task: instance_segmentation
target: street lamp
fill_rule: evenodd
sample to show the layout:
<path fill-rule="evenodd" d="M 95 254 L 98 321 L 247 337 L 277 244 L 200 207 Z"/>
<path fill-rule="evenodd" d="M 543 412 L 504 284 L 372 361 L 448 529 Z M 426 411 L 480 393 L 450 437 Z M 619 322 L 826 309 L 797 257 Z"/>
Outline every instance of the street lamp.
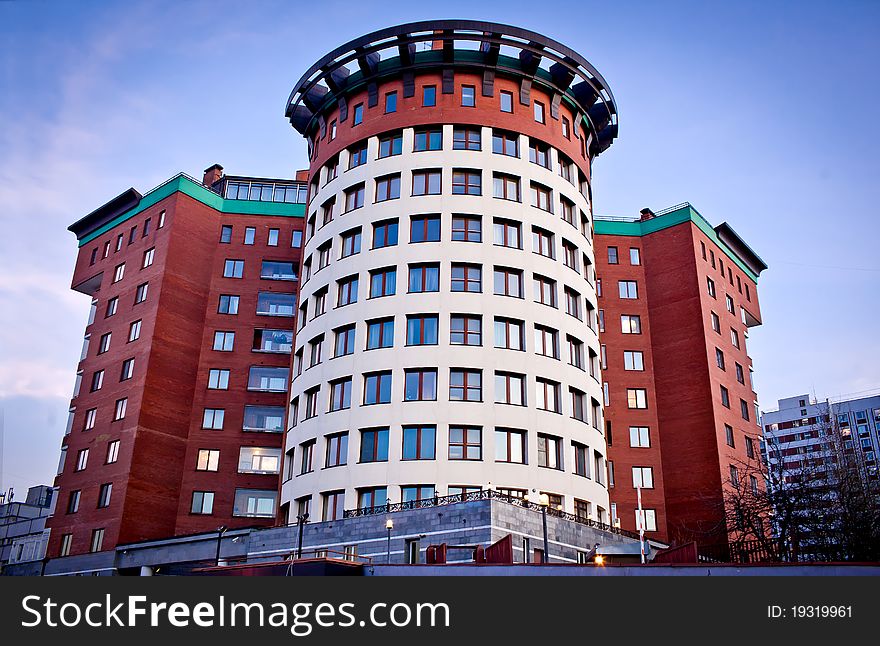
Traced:
<path fill-rule="evenodd" d="M 309 514 L 305 512 L 297 516 L 298 528 L 298 540 L 297 555 L 297 559 L 302 559 L 302 554 L 303 528 L 305 523 L 309 518 Z"/>
<path fill-rule="evenodd" d="M 549 497 L 546 493 L 541 493 L 539 497 L 538 503 L 541 508 L 542 513 L 543 531 L 544 559 L 544 563 L 549 563 L 549 547 L 547 523 L 547 510 L 550 504 Z"/>
<path fill-rule="evenodd" d="M 390 564 L 391 540 L 391 536 L 394 525 L 392 519 L 388 519 L 385 525 L 387 532 L 387 549 L 386 564 Z"/>
<path fill-rule="evenodd" d="M 228 526 L 223 525 L 217 528 L 218 535 L 217 539 L 216 554 L 215 562 L 218 567 L 220 564 L 220 558 L 222 538 L 224 533 L 228 530 Z"/>

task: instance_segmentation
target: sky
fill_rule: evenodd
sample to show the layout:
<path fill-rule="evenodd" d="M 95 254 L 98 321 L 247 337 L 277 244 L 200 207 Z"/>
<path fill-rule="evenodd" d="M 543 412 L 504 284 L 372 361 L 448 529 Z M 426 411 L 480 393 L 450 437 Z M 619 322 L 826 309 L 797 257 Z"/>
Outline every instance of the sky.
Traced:
<path fill-rule="evenodd" d="M 305 145 L 283 116 L 288 94 L 303 72 L 319 57 L 352 38 L 396 23 L 462 17 L 513 24 L 548 35 L 584 55 L 608 81 L 619 107 L 620 137 L 593 165 L 594 212 L 623 216 L 689 201 L 714 225 L 726 220 L 770 266 L 759 283 L 764 325 L 750 331 L 749 346 L 761 408 L 774 409 L 777 398 L 810 392 L 822 398 L 880 390 L 878 215 L 880 174 L 877 107 L 880 97 L 880 2 L 826 2 L 649 2 L 561 0 L 545 4 L 517 0 L 445 1 L 439 5 L 398 1 L 135 1 L 115 2 L 0 1 L 0 454 L 0 489 L 14 486 L 19 500 L 30 485 L 53 482 L 90 299 L 69 289 L 77 246 L 67 226 L 131 186 L 144 193 L 181 170 L 195 176 L 217 161 L 231 174 L 286 177 L 307 165 Z"/>

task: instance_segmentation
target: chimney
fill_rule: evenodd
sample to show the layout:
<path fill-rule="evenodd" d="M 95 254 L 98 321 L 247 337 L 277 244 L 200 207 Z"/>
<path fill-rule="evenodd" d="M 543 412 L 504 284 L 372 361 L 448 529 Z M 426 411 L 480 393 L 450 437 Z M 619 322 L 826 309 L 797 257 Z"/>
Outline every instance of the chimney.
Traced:
<path fill-rule="evenodd" d="M 643 208 L 640 212 L 641 218 L 640 216 L 640 221 L 644 221 L 649 220 L 656 216 L 650 208 Z"/>
<path fill-rule="evenodd" d="M 223 177 L 223 167 L 217 163 L 204 170 L 203 183 L 204 186 L 210 188 L 215 183 Z"/>

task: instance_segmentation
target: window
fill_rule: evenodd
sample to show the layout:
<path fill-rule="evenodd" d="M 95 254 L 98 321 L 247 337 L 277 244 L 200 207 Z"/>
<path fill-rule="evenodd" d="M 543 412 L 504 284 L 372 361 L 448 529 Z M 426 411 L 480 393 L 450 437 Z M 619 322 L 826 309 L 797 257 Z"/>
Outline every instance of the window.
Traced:
<path fill-rule="evenodd" d="M 256 229 L 253 227 L 245 227 L 245 231 L 243 243 L 246 245 L 254 245 Z"/>
<path fill-rule="evenodd" d="M 146 300 L 148 292 L 148 283 L 144 283 L 137 286 L 135 295 L 135 299 L 134 303 L 137 304 L 144 302 Z"/>
<path fill-rule="evenodd" d="M 465 292 L 478 293 L 482 291 L 481 284 L 481 266 L 475 264 L 453 263 L 451 266 L 451 291 L 456 292 Z"/>
<path fill-rule="evenodd" d="M 84 422 L 83 430 L 86 431 L 93 429 L 95 425 L 96 420 L 97 408 L 93 408 L 86 411 L 86 414 Z"/>
<path fill-rule="evenodd" d="M 275 516 L 275 510 L 277 495 L 277 490 L 264 490 L 236 489 L 233 504 L 233 516 L 240 517 L 252 517 L 271 518 Z"/>
<path fill-rule="evenodd" d="M 755 459 L 755 453 L 754 442 L 751 437 L 745 437 L 746 454 L 749 459 Z"/>
<path fill-rule="evenodd" d="M 732 345 L 736 348 L 740 348 L 739 337 L 738 333 L 735 329 L 731 328 L 730 333 L 731 341 Z"/>
<path fill-rule="evenodd" d="M 390 403 L 391 399 L 392 373 L 389 371 L 369 373 L 364 375 L 364 405 L 369 405 Z"/>
<path fill-rule="evenodd" d="M 418 369 L 409 369 L 405 370 L 405 382 L 404 401 L 432 401 L 436 400 L 437 370 L 433 368 L 420 368 Z"/>
<path fill-rule="evenodd" d="M 518 177 L 499 173 L 493 174 L 493 194 L 496 198 L 514 201 L 520 201 L 520 181 Z"/>
<path fill-rule="evenodd" d="M 523 321 L 505 318 L 496 318 L 494 322 L 494 348 L 524 351 L 524 332 L 525 326 Z"/>
<path fill-rule="evenodd" d="M 535 274 L 533 279 L 534 295 L 535 302 L 553 307 L 557 307 L 556 287 L 556 282 L 546 277 Z"/>
<path fill-rule="evenodd" d="M 533 237 L 533 252 L 551 259 L 555 258 L 553 234 L 543 229 L 536 227 L 532 227 Z"/>
<path fill-rule="evenodd" d="M 437 213 L 432 215 L 411 216 L 410 237 L 410 243 L 433 242 L 440 241 L 441 220 Z"/>
<path fill-rule="evenodd" d="M 711 323 L 712 329 L 716 332 L 720 334 L 721 333 L 720 326 L 720 320 L 718 316 L 715 312 L 711 312 Z"/>
<path fill-rule="evenodd" d="M 560 383 L 543 378 L 536 378 L 536 400 L 535 405 L 537 409 L 561 414 Z"/>
<path fill-rule="evenodd" d="M 102 549 L 105 530 L 106 529 L 100 528 L 92 530 L 89 549 L 90 553 L 100 552 Z"/>
<path fill-rule="evenodd" d="M 526 406 L 525 387 L 525 375 L 506 372 L 495 372 L 495 403 L 523 406 Z"/>
<path fill-rule="evenodd" d="M 366 350 L 382 348 L 388 348 L 393 346 L 394 318 L 384 318 L 368 321 L 367 324 L 367 337 Z"/>
<path fill-rule="evenodd" d="M 433 460 L 435 457 L 435 445 L 436 427 L 431 425 L 403 426 L 403 439 L 402 460 Z"/>
<path fill-rule="evenodd" d="M 105 483 L 100 485 L 98 499 L 97 508 L 104 508 L 109 507 L 111 499 L 112 491 L 112 483 Z"/>
<path fill-rule="evenodd" d="M 118 297 L 113 297 L 109 299 L 108 298 L 105 315 L 105 319 L 116 314 L 118 307 Z"/>
<path fill-rule="evenodd" d="M 289 369 L 285 367 L 257 366 L 251 366 L 249 370 L 248 385 L 248 390 L 271 392 L 286 392 L 289 375 Z"/>
<path fill-rule="evenodd" d="M 385 93 L 385 114 L 393 113 L 397 111 L 397 91 Z"/>
<path fill-rule="evenodd" d="M 353 126 L 359 125 L 363 120 L 364 109 L 363 102 L 354 106 L 353 117 Z"/>
<path fill-rule="evenodd" d="M 131 323 L 130 326 L 128 340 L 130 342 L 136 341 L 139 338 L 141 330 L 141 320 L 138 320 Z"/>
<path fill-rule="evenodd" d="M 91 392 L 99 391 L 102 387 L 103 383 L 104 370 L 99 370 L 95 372 L 94 371 L 91 386 Z"/>
<path fill-rule="evenodd" d="M 718 348 L 716 348 L 716 364 L 721 370 L 725 370 L 725 364 L 724 353 Z"/>
<path fill-rule="evenodd" d="M 716 293 L 715 284 L 712 279 L 707 277 L 707 290 L 710 297 L 716 298 Z"/>
<path fill-rule="evenodd" d="M 423 86 L 422 91 L 422 107 L 432 107 L 436 105 L 436 86 L 432 85 L 427 86 Z"/>
<path fill-rule="evenodd" d="M 481 220 L 480 216 L 473 216 L 453 215 L 452 222 L 452 234 L 451 239 L 454 241 L 481 242 Z"/>
<path fill-rule="evenodd" d="M 650 448 L 649 428 L 642 426 L 629 426 L 630 443 L 630 447 L 639 448 Z"/>
<path fill-rule="evenodd" d="M 740 364 L 735 362 L 735 372 L 736 378 L 739 383 L 744 385 L 744 372 L 743 368 Z"/>
<path fill-rule="evenodd" d="M 231 241 L 233 231 L 233 227 L 230 225 L 222 225 L 221 230 L 220 243 L 228 244 L 232 242 Z"/>
<path fill-rule="evenodd" d="M 77 456 L 77 461 L 75 471 L 82 471 L 86 469 L 88 462 L 89 453 L 89 449 L 83 449 L 78 451 Z"/>
<path fill-rule="evenodd" d="M 569 391 L 572 410 L 571 416 L 572 418 L 585 423 L 587 422 L 586 403 L 586 398 L 585 393 L 570 386 Z"/>
<path fill-rule="evenodd" d="M 379 149 L 378 158 L 384 158 L 399 155 L 402 153 L 402 133 L 398 131 L 379 138 Z"/>
<path fill-rule="evenodd" d="M 218 313 L 223 314 L 235 315 L 238 314 L 239 296 L 235 295 L 219 295 Z"/>
<path fill-rule="evenodd" d="M 409 266 L 409 270 L 408 291 L 411 293 L 426 292 L 435 292 L 439 291 L 439 264 L 414 264 Z"/>
<path fill-rule="evenodd" d="M 372 246 L 374 249 L 397 245 L 398 239 L 398 219 L 380 221 L 373 225 L 373 233 Z"/>
<path fill-rule="evenodd" d="M 619 287 L 619 297 L 622 299 L 637 299 L 638 297 L 637 281 L 618 281 Z"/>
<path fill-rule="evenodd" d="M 125 381 L 131 379 L 133 376 L 134 365 L 135 361 L 134 358 L 130 358 L 123 361 L 121 369 L 120 377 L 120 381 Z"/>
<path fill-rule="evenodd" d="M 482 401 L 482 372 L 479 370 L 457 369 L 450 369 L 450 376 L 449 397 L 450 401 Z"/>
<path fill-rule="evenodd" d="M 495 219 L 493 223 L 494 233 L 494 245 L 518 249 L 522 249 L 521 236 L 521 227 L 520 223 L 514 221 L 501 219 Z"/>
<path fill-rule="evenodd" d="M 744 420 L 749 421 L 749 415 L 750 417 L 749 409 L 749 405 L 746 401 L 741 399 L 740 404 L 741 402 L 741 416 Z"/>
<path fill-rule="evenodd" d="M 730 465 L 729 468 L 730 477 L 730 481 L 733 487 L 737 487 L 738 489 L 739 483 L 739 478 L 738 469 L 735 465 Z"/>
<path fill-rule="evenodd" d="M 314 449 L 317 441 L 313 439 L 300 444 L 300 475 L 307 473 L 312 472 L 314 468 Z"/>
<path fill-rule="evenodd" d="M 503 462 L 525 464 L 526 447 L 526 432 L 522 430 L 501 428 L 495 428 L 495 458 L 496 462 Z"/>
<path fill-rule="evenodd" d="M 296 298 L 293 294 L 289 294 L 273 292 L 259 292 L 257 302 L 256 313 L 260 315 L 279 316 L 294 316 L 296 304 Z M 229 298 L 234 300 L 234 306 L 235 312 L 230 311 L 229 313 L 237 313 L 239 298 L 238 296 L 233 296 Z M 232 307 L 232 300 L 230 300 L 230 307 Z"/>
<path fill-rule="evenodd" d="M 407 326 L 406 345 L 437 345 L 438 341 L 438 315 L 434 314 L 407 315 Z"/>
<path fill-rule="evenodd" d="M 112 336 L 112 332 L 109 332 L 104 334 L 100 337 L 99 346 L 97 354 L 102 354 L 106 352 L 110 349 L 110 345 Z"/>
<path fill-rule="evenodd" d="M 388 446 L 389 432 L 388 428 L 376 428 L 374 429 L 366 429 L 361 431 L 361 441 L 360 462 L 383 462 L 388 460 Z"/>
<path fill-rule="evenodd" d="M 633 488 L 642 488 L 653 489 L 653 471 L 652 467 L 634 466 L 632 470 Z"/>
<path fill-rule="evenodd" d="M 461 91 L 461 105 L 465 107 L 475 107 L 475 86 L 463 85 Z"/>
<path fill-rule="evenodd" d="M 632 371 L 643 371 L 644 369 L 643 351 L 624 351 L 624 364 L 625 370 Z"/>
<path fill-rule="evenodd" d="M 735 448 L 735 441 L 733 428 L 726 424 L 724 425 L 725 431 L 725 435 L 726 443 L 730 448 Z"/>
<path fill-rule="evenodd" d="M 412 485 L 408 486 L 401 486 L 402 501 L 413 503 L 430 500 L 436 496 L 435 486 L 431 485 Z M 406 544 L 407 564 L 413 564 L 418 563 L 419 543 L 419 539 L 407 539 Z"/>
<path fill-rule="evenodd" d="M 351 393 L 352 381 L 351 377 L 330 381 L 330 399 L 329 412 L 341 410 L 350 408 L 351 402 Z"/>
<path fill-rule="evenodd" d="M 328 468 L 345 465 L 347 463 L 348 445 L 348 433 L 339 433 L 326 436 L 325 441 L 326 446 L 325 467 Z"/>
<path fill-rule="evenodd" d="M 630 264 L 636 266 L 641 264 L 640 259 L 640 252 L 639 248 L 630 248 Z"/>
<path fill-rule="evenodd" d="M 562 120 L 562 134 L 566 139 L 570 139 L 570 122 L 564 115 L 561 120 Z"/>
<path fill-rule="evenodd" d="M 535 121 L 541 123 L 545 123 L 545 108 L 544 104 L 538 101 L 534 101 L 534 117 Z"/>
<path fill-rule="evenodd" d="M 656 520 L 656 511 L 653 509 L 644 509 L 640 510 L 636 509 L 635 514 L 636 530 L 643 529 L 646 531 L 657 531 Z"/>
<path fill-rule="evenodd" d="M 495 267 L 494 272 L 494 294 L 508 296 L 519 298 L 523 298 L 522 271 L 516 269 Z"/>
<path fill-rule="evenodd" d="M 493 153 L 498 154 L 515 157 L 519 157 L 519 150 L 518 146 L 519 138 L 518 134 L 506 131 L 493 130 Z"/>
<path fill-rule="evenodd" d="M 584 363 L 583 342 L 567 334 L 567 340 L 569 351 L 569 364 L 581 370 L 584 370 Z"/>
<path fill-rule="evenodd" d="M 529 146 L 529 158 L 531 162 L 548 169 L 551 169 L 551 164 L 550 147 L 541 142 L 531 138 Z"/>
<path fill-rule="evenodd" d="M 361 142 L 356 144 L 349 149 L 349 169 L 352 169 L 367 163 L 367 142 Z"/>
<path fill-rule="evenodd" d="M 226 259 L 224 265 L 224 269 L 223 276 L 229 278 L 242 278 L 243 273 L 244 261 L 242 260 L 234 260 Z"/>
<path fill-rule="evenodd" d="M 337 281 L 337 307 L 340 307 L 357 302 L 358 294 L 358 276 L 354 275 Z"/>
<path fill-rule="evenodd" d="M 231 352 L 233 349 L 235 333 L 230 331 L 215 331 L 213 345 L 213 350 L 218 351 Z"/>
<path fill-rule="evenodd" d="M 354 353 L 355 334 L 356 326 L 352 324 L 335 330 L 334 356 L 337 357 L 348 355 Z"/>
<path fill-rule="evenodd" d="M 376 193 L 375 202 L 379 202 L 400 198 L 400 173 L 381 177 L 376 179 Z"/>
<path fill-rule="evenodd" d="M 396 267 L 381 269 L 370 271 L 370 298 L 376 298 L 394 295 L 396 290 Z"/>
<path fill-rule="evenodd" d="M 609 246 L 607 251 L 608 255 L 608 264 L 619 264 L 618 252 L 618 248 L 613 246 Z"/>
<path fill-rule="evenodd" d="M 124 278 L 125 263 L 116 266 L 114 272 L 114 277 L 112 282 L 115 283 L 120 281 Z"/>
<path fill-rule="evenodd" d="M 558 338 L 558 331 L 541 325 L 535 324 L 534 328 L 535 336 L 535 352 L 540 355 L 555 359 L 559 359 Z"/>
<path fill-rule="evenodd" d="M 202 429 L 222 430 L 223 428 L 225 413 L 224 409 L 205 408 L 203 414 Z"/>
<path fill-rule="evenodd" d="M 579 273 L 580 271 L 578 253 L 577 247 L 573 244 L 566 240 L 562 240 L 563 258 L 565 266 Z"/>
<path fill-rule="evenodd" d="M 572 445 L 574 454 L 574 472 L 576 475 L 588 478 L 590 477 L 589 468 L 589 450 L 586 446 L 572 441 Z M 579 517 L 588 517 L 588 513 L 584 516 L 578 514 Z"/>
<path fill-rule="evenodd" d="M 469 427 L 451 426 L 449 429 L 448 458 L 451 460 L 473 460 L 477 461 L 482 459 L 481 427 Z"/>
<path fill-rule="evenodd" d="M 72 514 L 78 512 L 79 505 L 81 498 L 81 490 L 74 490 L 70 492 L 67 508 L 66 514 Z"/>
<path fill-rule="evenodd" d="M 355 186 L 350 188 L 345 191 L 345 212 L 349 212 L 364 206 L 365 188 L 364 182 Z"/>
<path fill-rule="evenodd" d="M 508 91 L 500 91 L 500 110 L 504 112 L 513 113 L 513 93 Z"/>
<path fill-rule="evenodd" d="M 143 269 L 150 266 L 153 264 L 155 252 L 155 248 L 151 248 L 144 252 L 142 266 Z"/>
<path fill-rule="evenodd" d="M 360 227 L 347 231 L 341 235 L 341 258 L 348 257 L 360 253 L 361 249 L 361 228 Z"/>
<path fill-rule="evenodd" d="M 358 489 L 358 509 L 376 509 L 385 506 L 389 501 L 387 487 L 372 487 L 370 488 L 362 488 Z"/>
<path fill-rule="evenodd" d="M 477 151 L 481 150 L 481 130 L 477 128 L 455 127 L 453 133 L 453 150 L 466 150 Z"/>
<path fill-rule="evenodd" d="M 552 201 L 552 192 L 548 187 L 532 182 L 530 185 L 530 189 L 532 201 L 532 206 L 551 213 L 553 212 Z"/>
<path fill-rule="evenodd" d="M 292 248 L 300 248 L 302 245 L 302 230 L 295 230 L 292 232 L 291 245 Z"/>
<path fill-rule="evenodd" d="M 727 408 L 730 408 L 729 393 L 728 389 L 724 386 L 720 386 L 721 404 Z"/>
<path fill-rule="evenodd" d="M 734 303 L 733 299 L 728 295 L 726 295 L 726 306 L 729 313 L 735 314 L 735 310 Z"/>
<path fill-rule="evenodd" d="M 566 309 L 567 314 L 579 320 L 582 320 L 583 316 L 581 309 L 581 297 L 578 292 L 566 286 L 564 290 Z M 588 322 L 588 323 L 592 329 L 592 315 Z"/>
<path fill-rule="evenodd" d="M 479 346 L 483 343 L 481 339 L 482 333 L 481 323 L 483 321 L 479 315 L 474 315 L 452 314 L 450 317 L 450 345 L 462 345 Z"/>
<path fill-rule="evenodd" d="M 219 450 L 211 449 L 200 449 L 198 453 L 196 469 L 198 471 L 218 471 L 219 465 Z"/>
<path fill-rule="evenodd" d="M 194 491 L 192 496 L 191 513 L 194 514 L 202 514 L 209 515 L 213 513 L 214 492 Z"/>
<path fill-rule="evenodd" d="M 414 134 L 414 152 L 434 150 L 442 150 L 442 129 L 436 128 L 424 129 L 416 130 Z"/>
<path fill-rule="evenodd" d="M 224 390 L 228 389 L 230 371 L 227 369 L 209 369 L 208 389 L 220 389 Z"/>
<path fill-rule="evenodd" d="M 454 169 L 452 177 L 452 193 L 455 195 L 473 195 L 477 196 L 481 195 L 481 172 L 474 170 Z"/>
<path fill-rule="evenodd" d="M 562 470 L 561 438 L 539 433 L 537 435 L 537 458 L 539 467 Z"/>
<path fill-rule="evenodd" d="M 646 389 L 632 388 L 627 388 L 627 404 L 629 409 L 647 409 L 647 393 Z"/>
<path fill-rule="evenodd" d="M 413 183 L 412 196 L 429 195 L 439 195 L 441 192 L 441 170 L 421 170 L 419 171 L 413 171 Z"/>

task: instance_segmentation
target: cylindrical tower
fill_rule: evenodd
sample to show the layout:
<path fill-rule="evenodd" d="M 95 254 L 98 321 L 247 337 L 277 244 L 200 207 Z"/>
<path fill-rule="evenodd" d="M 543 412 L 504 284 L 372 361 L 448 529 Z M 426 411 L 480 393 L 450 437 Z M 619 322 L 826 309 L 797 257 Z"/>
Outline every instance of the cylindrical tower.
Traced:
<path fill-rule="evenodd" d="M 478 21 L 441 21 L 409 24 L 382 30 L 347 43 L 318 61 L 296 84 L 286 108 L 291 124 L 309 140 L 310 181 L 281 509 L 290 522 L 307 510 L 312 521 L 338 519 L 344 510 L 372 508 L 491 488 L 516 496 L 546 492 L 553 507 L 608 523 L 608 500 L 592 232 L 590 161 L 612 143 L 617 131 L 616 105 L 605 81 L 587 61 L 567 47 L 528 30 Z"/>

